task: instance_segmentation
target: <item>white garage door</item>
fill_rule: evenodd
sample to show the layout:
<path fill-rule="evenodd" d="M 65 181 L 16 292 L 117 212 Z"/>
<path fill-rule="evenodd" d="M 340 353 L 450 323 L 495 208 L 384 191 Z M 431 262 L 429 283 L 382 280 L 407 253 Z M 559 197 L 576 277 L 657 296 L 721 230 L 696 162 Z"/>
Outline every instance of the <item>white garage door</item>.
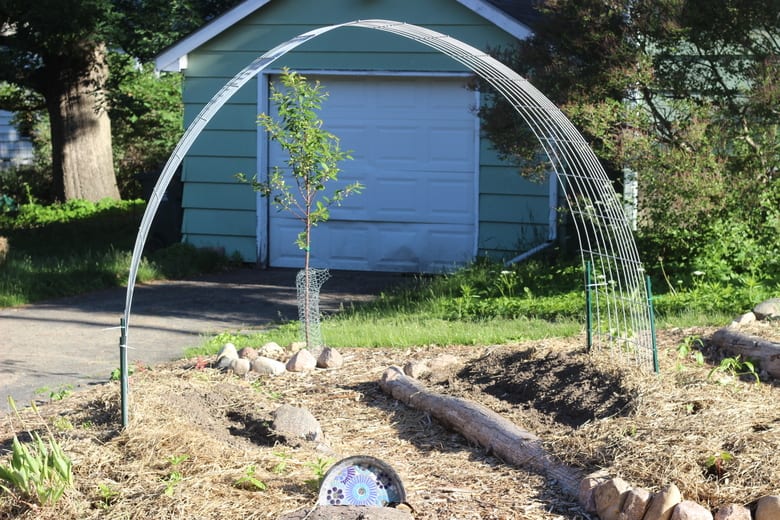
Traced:
<path fill-rule="evenodd" d="M 475 94 L 464 87 L 464 78 L 437 78 L 328 76 L 319 78 L 329 95 L 320 114 L 327 128 L 341 139 L 342 149 L 351 151 L 354 160 L 344 162 L 337 186 L 359 180 L 365 187 L 362 193 L 348 198 L 341 207 L 332 207 L 329 221 L 315 228 L 312 234 L 312 266 L 336 269 L 412 272 L 439 272 L 474 259 L 476 245 L 477 209 L 477 127 L 473 110 L 476 101 Z M 303 225 L 286 213 L 281 213 L 271 206 L 268 211 L 268 249 L 270 266 L 303 267 L 303 255 L 294 242 Z M 270 145 L 269 165 L 284 165 L 286 157 L 278 146 Z"/>

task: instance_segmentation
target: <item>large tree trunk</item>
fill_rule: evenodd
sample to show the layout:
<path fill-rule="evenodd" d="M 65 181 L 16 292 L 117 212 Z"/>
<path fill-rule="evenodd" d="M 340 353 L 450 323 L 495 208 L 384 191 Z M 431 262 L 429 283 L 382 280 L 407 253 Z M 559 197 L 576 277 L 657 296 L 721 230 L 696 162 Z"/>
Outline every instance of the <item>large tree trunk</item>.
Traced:
<path fill-rule="evenodd" d="M 79 78 L 58 77 L 55 83 L 48 86 L 47 104 L 51 126 L 53 174 L 56 194 L 61 200 L 81 199 L 96 201 L 106 198 L 120 199 L 113 164 L 110 122 L 105 107 L 99 105 L 99 93 L 107 74 L 103 48 L 96 48 L 92 59 L 84 60 L 89 63 L 88 68 Z"/>

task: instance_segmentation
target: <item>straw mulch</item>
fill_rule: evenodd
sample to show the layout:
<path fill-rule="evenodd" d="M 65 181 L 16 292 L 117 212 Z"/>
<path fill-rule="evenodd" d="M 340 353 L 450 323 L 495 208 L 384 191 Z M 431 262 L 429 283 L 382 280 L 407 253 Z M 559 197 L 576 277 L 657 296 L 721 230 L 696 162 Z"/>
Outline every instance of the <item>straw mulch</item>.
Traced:
<path fill-rule="evenodd" d="M 234 519 L 273 519 L 315 503 L 317 494 L 307 482 L 317 476 L 314 468 L 353 454 L 373 455 L 391 464 L 402 478 L 417 519 L 517 519 L 540 520 L 589 518 L 571 498 L 562 496 L 544 477 L 509 466 L 433 421 L 426 413 L 411 409 L 383 394 L 377 383 L 386 366 L 448 353 L 460 359 L 460 368 L 427 385 L 433 390 L 480 401 L 543 439 L 546 448 L 566 463 L 586 471 L 600 469 L 652 490 L 674 482 L 686 498 L 714 508 L 727 502 L 748 503 L 765 494 L 780 493 L 780 413 L 777 387 L 771 380 L 756 384 L 736 378 L 722 381 L 706 377 L 712 365 L 698 366 L 692 356 L 679 358 L 677 346 L 692 335 L 705 337 L 711 330 L 660 332 L 661 376 L 621 368 L 605 353 L 590 355 L 582 352 L 582 338 L 553 339 L 500 347 L 429 347 L 406 350 L 344 349 L 344 368 L 254 381 L 241 379 L 184 361 L 132 375 L 131 428 L 119 432 L 118 385 L 110 383 L 41 407 L 39 416 L 28 410 L 20 418 L 5 417 L 0 424 L 0 454 L 9 449 L 11 436 L 47 425 L 74 461 L 75 485 L 56 506 L 35 508 L 16 497 L 0 494 L 0 518 L 41 519 Z M 302 442 L 295 446 L 280 444 L 267 434 L 272 412 L 282 404 L 305 406 L 318 418 L 327 439 L 324 445 Z M 267 489 L 251 491 L 235 484 L 251 470 Z M 712 456 L 729 459 L 707 465 Z M 718 357 L 704 349 L 713 364 Z"/>

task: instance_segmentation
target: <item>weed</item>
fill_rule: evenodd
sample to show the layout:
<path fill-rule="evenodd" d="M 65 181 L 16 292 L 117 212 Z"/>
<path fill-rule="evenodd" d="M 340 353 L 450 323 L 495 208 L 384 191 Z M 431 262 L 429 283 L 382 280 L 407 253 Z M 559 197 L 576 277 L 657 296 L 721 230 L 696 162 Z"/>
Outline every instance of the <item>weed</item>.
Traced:
<path fill-rule="evenodd" d="M 698 367 L 704 364 L 704 356 L 700 349 L 705 345 L 699 336 L 687 336 L 677 348 L 677 361 L 676 368 L 678 371 L 684 368 L 683 362 L 691 358 L 692 358 Z"/>
<path fill-rule="evenodd" d="M 48 395 L 50 401 L 59 401 L 64 399 L 69 396 L 73 394 L 73 385 L 69 384 L 66 384 L 59 387 L 55 390 L 53 390 L 47 387 L 42 387 L 35 390 L 35 393 L 39 395 Z"/>
<path fill-rule="evenodd" d="M 708 380 L 712 378 L 715 373 L 724 373 L 732 377 L 750 376 L 755 379 L 756 384 L 760 384 L 760 379 L 755 369 L 754 363 L 748 360 L 742 359 L 740 355 L 724 358 L 719 365 L 713 368 L 709 373 L 707 377 Z"/>
<path fill-rule="evenodd" d="M 26 500 L 34 500 L 43 505 L 56 503 L 67 489 L 73 485 L 72 462 L 49 431 L 46 443 L 37 432 L 28 432 L 33 442 L 26 444 L 22 443 L 15 434 L 12 444 L 12 456 L 9 465 L 0 465 L 0 489 L 10 494 L 17 492 Z M 19 416 L 14 401 L 9 396 L 9 403 L 13 411 Z M 37 410 L 33 402 L 32 406 L 37 414 Z"/>
<path fill-rule="evenodd" d="M 267 489 L 267 485 L 262 481 L 256 478 L 255 473 L 256 469 L 255 465 L 250 465 L 244 470 L 244 475 L 235 481 L 234 487 L 251 491 L 262 491 Z"/>
<path fill-rule="evenodd" d="M 306 466 L 314 471 L 314 478 L 305 481 L 306 485 L 311 489 L 316 492 L 318 491 L 323 481 L 328 468 L 335 462 L 333 459 L 326 457 L 324 458 L 320 457 L 314 462 L 308 463 Z"/>
<path fill-rule="evenodd" d="M 117 498 L 120 494 L 119 490 L 113 488 L 107 484 L 99 483 L 98 486 L 98 492 L 100 496 L 100 505 L 103 509 L 107 509 L 115 502 Z"/>
<path fill-rule="evenodd" d="M 273 454 L 281 460 L 273 467 L 271 471 L 275 474 L 280 475 L 284 473 L 287 469 L 287 462 L 291 457 L 291 455 L 285 452 L 274 452 Z"/>
<path fill-rule="evenodd" d="M 189 459 L 189 455 L 184 454 L 169 456 L 168 462 L 172 468 L 168 475 L 161 480 L 167 485 L 163 493 L 169 497 L 173 497 L 176 486 L 183 480 L 183 473 L 178 468 L 179 465 Z"/>
<path fill-rule="evenodd" d="M 724 466 L 732 460 L 733 460 L 733 455 L 726 451 L 722 451 L 719 453 L 708 457 L 705 462 L 706 472 L 707 474 L 715 476 L 719 481 L 724 477 L 725 471 Z"/>
<path fill-rule="evenodd" d="M 58 417 L 53 423 L 54 427 L 58 430 L 62 432 L 63 431 L 69 431 L 74 429 L 73 423 L 66 417 Z"/>

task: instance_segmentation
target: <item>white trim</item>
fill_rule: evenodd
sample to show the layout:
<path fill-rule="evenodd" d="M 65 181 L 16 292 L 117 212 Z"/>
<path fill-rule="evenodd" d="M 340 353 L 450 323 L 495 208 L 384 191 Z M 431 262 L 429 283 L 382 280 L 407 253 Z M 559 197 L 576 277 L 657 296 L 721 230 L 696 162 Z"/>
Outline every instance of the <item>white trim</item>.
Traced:
<path fill-rule="evenodd" d="M 269 249 L 270 217 L 269 213 L 270 209 L 268 198 L 256 193 L 256 233 L 257 263 L 262 267 L 267 267 L 269 262 L 268 253 Z M 267 175 L 269 164 L 268 140 L 266 136 L 266 132 L 261 126 L 257 124 L 257 138 L 256 174 L 264 181 L 268 180 Z M 256 114 L 267 113 L 269 106 L 269 76 L 273 73 L 266 70 L 259 75 L 257 83 L 258 99 Z"/>
<path fill-rule="evenodd" d="M 480 0 L 456 0 L 462 5 L 468 8 L 519 40 L 523 40 L 529 38 L 533 33 L 529 27 L 510 16 L 500 9 L 486 1 Z"/>
<path fill-rule="evenodd" d="M 157 71 L 179 72 L 187 67 L 188 62 L 187 58 L 188 54 L 269 3 L 272 0 L 246 0 L 224 14 L 216 18 L 201 28 L 180 40 L 159 54 L 155 59 L 155 67 Z M 501 10 L 484 0 L 457 0 L 457 2 L 487 20 L 516 38 L 521 40 L 526 39 L 533 34 L 529 27 L 513 18 Z"/>
<path fill-rule="evenodd" d="M 481 126 L 481 121 L 479 115 L 475 113 L 474 122 L 475 131 L 474 150 L 475 169 L 474 180 L 474 240 L 472 256 L 475 260 L 479 252 L 479 245 L 480 231 L 479 227 L 480 219 L 480 197 L 481 193 L 480 189 L 481 161 L 481 145 L 482 141 Z M 479 90 L 475 89 L 475 110 L 479 110 L 481 106 L 481 95 Z"/>
<path fill-rule="evenodd" d="M 192 51 L 242 20 L 271 1 L 272 0 L 246 0 L 225 13 L 166 49 L 155 58 L 155 68 L 160 71 L 178 72 L 187 66 L 186 56 Z"/>

